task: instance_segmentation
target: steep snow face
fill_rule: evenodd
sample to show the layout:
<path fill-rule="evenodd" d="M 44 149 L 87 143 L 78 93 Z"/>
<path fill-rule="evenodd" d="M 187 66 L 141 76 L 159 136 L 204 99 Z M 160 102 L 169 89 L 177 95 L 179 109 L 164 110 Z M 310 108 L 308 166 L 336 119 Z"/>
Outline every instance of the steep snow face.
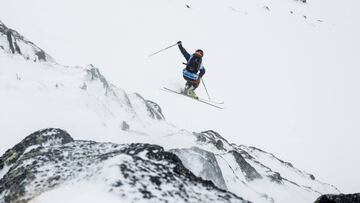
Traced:
<path fill-rule="evenodd" d="M 0 119 L 6 133 L 10 135 L 2 144 L 0 151 L 3 152 L 12 145 L 15 140 L 22 137 L 21 134 L 51 126 L 61 127 L 67 129 L 80 139 L 107 139 L 105 135 L 110 135 L 114 138 L 126 139 L 127 135 L 121 138 L 119 134 L 137 134 L 141 137 L 151 132 L 172 133 L 174 128 L 166 123 L 160 107 L 153 102 L 146 100 L 138 94 L 128 94 L 124 91 L 114 86 L 105 79 L 96 67 L 90 65 L 84 68 L 80 67 L 66 67 L 51 63 L 35 63 L 18 58 L 10 58 L 4 53 L 0 53 L 0 95 L 2 99 L 0 108 L 3 113 Z M 23 127 L 16 127 L 20 122 Z M 86 132 L 85 136 L 82 132 Z"/>
<path fill-rule="evenodd" d="M 100 143 L 88 141 L 74 141 L 67 132 L 57 129 L 46 129 L 34 133 L 27 137 L 13 148 L 7 151 L 0 159 L 0 165 L 6 164 L 11 168 L 4 177 L 0 179 L 0 202 L 30 202 L 34 203 L 43 202 L 73 202 L 74 195 L 77 199 L 83 190 L 80 186 L 87 188 L 96 187 L 104 196 L 124 202 L 230 202 L 246 203 L 243 199 L 231 193 L 217 188 L 209 181 L 205 181 L 195 176 L 183 166 L 180 160 L 173 154 L 166 152 L 160 146 L 145 144 L 126 144 Z M 101 196 L 86 202 L 104 202 Z M 58 188 L 62 193 L 61 199 L 53 199 L 58 192 Z M 64 193 L 70 187 L 73 191 Z"/>
<path fill-rule="evenodd" d="M 172 133 L 174 127 L 165 122 L 161 107 L 153 102 L 145 99 L 138 94 L 128 94 L 123 90 L 116 87 L 105 79 L 97 67 L 90 65 L 86 67 L 73 67 L 63 66 L 50 61 L 34 60 L 23 60 L 24 54 L 10 52 L 6 49 L 0 49 L 0 98 L 0 110 L 2 114 L 0 121 L 4 134 L 11 135 L 1 141 L 0 153 L 11 147 L 14 143 L 19 141 L 23 134 L 51 126 L 61 127 L 70 131 L 78 138 L 87 139 L 108 139 L 106 135 L 111 135 L 115 139 L 126 141 L 126 136 L 121 137 L 120 134 L 134 134 L 142 137 L 152 132 L 165 133 Z M 37 48 L 33 43 L 26 41 L 28 46 L 33 48 L 35 57 Z M 20 37 L 15 37 L 18 45 L 23 42 Z M 1 40 L 7 36 L 0 35 Z M 35 64 L 34 61 L 43 61 Z M 20 123 L 22 127 L 17 127 Z M 22 36 L 18 34 L 14 36 Z"/>
<path fill-rule="evenodd" d="M 164 110 L 157 104 L 144 98 L 139 93 L 128 94 L 108 81 L 98 68 L 93 65 L 85 67 L 69 67 L 50 62 L 35 62 L 28 60 L 19 55 L 0 50 L 0 107 L 3 116 L 0 117 L 1 130 L 4 137 L 0 143 L 0 153 L 4 152 L 16 143 L 20 142 L 24 135 L 32 131 L 49 127 L 57 127 L 65 129 L 76 139 L 118 143 L 146 143 L 159 145 L 177 155 L 185 167 L 197 176 L 214 184 L 219 188 L 229 191 L 239 196 L 254 202 L 307 202 L 315 200 L 320 194 L 339 192 L 336 188 L 316 180 L 314 176 L 295 168 L 289 163 L 282 161 L 271 154 L 253 147 L 232 144 L 215 131 L 208 131 L 197 133 L 178 128 L 165 120 Z M 53 136 L 61 133 L 55 129 L 36 133 L 35 135 L 41 134 L 40 139 L 26 139 L 3 156 L 3 160 L 0 164 L 1 185 L 5 190 L 11 187 L 4 182 L 8 175 L 14 173 L 13 164 L 25 154 L 43 149 L 37 145 L 45 146 L 60 145 L 74 143 L 71 137 L 66 136 L 59 139 Z M 48 180 L 62 186 L 45 194 L 38 201 L 43 201 L 70 192 L 78 186 L 88 185 L 83 179 L 76 182 L 69 179 Z M 88 186 L 90 191 L 98 191 L 106 186 L 99 188 L 91 182 Z M 81 145 L 86 145 L 84 150 L 93 145 L 99 145 L 85 140 Z M 37 184 L 25 185 L 30 190 L 37 191 Z M 100 192 L 111 202 L 113 198 L 106 193 Z M 140 178 L 129 175 L 127 181 Z M 134 197 L 139 198 L 143 196 L 138 193 L 134 192 Z M 44 142 L 47 138 L 51 137 L 50 142 Z M 25 143 L 33 143 L 28 148 Z M 56 148 L 56 152 L 64 148 Z M 39 188 L 48 188 L 47 185 Z M 59 183 L 64 180 L 66 184 Z M 73 146 L 72 150 L 79 147 Z M 91 165 L 91 168 L 99 165 Z M 65 172 L 61 170 L 59 174 Z M 20 198 L 29 198 L 25 196 Z"/>

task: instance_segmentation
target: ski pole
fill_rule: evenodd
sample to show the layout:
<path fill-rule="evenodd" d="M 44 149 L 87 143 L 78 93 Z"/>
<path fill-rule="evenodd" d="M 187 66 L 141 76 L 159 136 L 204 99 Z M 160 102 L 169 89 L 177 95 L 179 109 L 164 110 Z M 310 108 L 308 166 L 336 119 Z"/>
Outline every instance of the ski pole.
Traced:
<path fill-rule="evenodd" d="M 175 44 L 160 50 L 148 56 L 149 57 L 150 57 L 159 53 L 168 49 L 177 45 L 179 44 L 177 43 Z"/>
<path fill-rule="evenodd" d="M 206 87 L 203 79 L 201 78 L 202 83 L 206 91 L 208 97 L 210 101 L 211 101 L 211 100 L 210 96 Z"/>

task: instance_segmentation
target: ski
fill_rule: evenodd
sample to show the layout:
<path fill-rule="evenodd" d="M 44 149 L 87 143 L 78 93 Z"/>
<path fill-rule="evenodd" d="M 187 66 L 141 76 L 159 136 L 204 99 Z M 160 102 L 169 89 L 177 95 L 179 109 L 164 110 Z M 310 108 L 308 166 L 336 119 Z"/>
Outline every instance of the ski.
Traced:
<path fill-rule="evenodd" d="M 223 105 L 224 103 L 225 102 L 221 102 L 205 99 L 201 98 L 201 100 L 209 103 L 219 105 Z M 182 92 L 177 92 L 176 90 L 176 93 L 179 93 L 185 95 L 183 96 L 188 96 L 186 95 Z M 165 87 L 163 88 L 167 89 L 171 91 L 175 91 L 174 90 L 170 90 L 170 89 Z"/>
<path fill-rule="evenodd" d="M 191 99 L 198 101 L 203 103 L 214 107 L 220 109 L 225 109 L 225 108 L 214 104 L 207 101 L 203 99 L 195 99 L 180 92 L 174 90 L 168 89 L 170 88 L 163 87 L 165 91 L 173 93 L 184 96 Z"/>
<path fill-rule="evenodd" d="M 201 99 L 204 101 L 215 104 L 222 105 L 225 103 L 223 102 L 216 101 L 205 99 Z"/>

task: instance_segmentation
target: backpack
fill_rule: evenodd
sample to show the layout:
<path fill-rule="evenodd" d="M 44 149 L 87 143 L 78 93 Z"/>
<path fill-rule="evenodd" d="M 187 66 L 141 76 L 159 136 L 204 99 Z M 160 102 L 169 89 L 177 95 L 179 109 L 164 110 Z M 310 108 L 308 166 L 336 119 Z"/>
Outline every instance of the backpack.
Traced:
<path fill-rule="evenodd" d="M 186 66 L 186 70 L 192 73 L 197 74 L 197 73 L 200 69 L 202 65 L 202 58 L 193 54 L 189 59 Z"/>

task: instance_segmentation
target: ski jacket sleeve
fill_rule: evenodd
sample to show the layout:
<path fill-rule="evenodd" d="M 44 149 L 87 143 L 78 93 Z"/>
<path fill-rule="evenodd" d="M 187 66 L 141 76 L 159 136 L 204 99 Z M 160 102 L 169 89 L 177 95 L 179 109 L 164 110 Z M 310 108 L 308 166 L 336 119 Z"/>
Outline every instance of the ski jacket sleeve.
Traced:
<path fill-rule="evenodd" d="M 203 78 L 202 77 L 205 73 L 206 71 L 204 67 L 205 66 L 201 66 L 199 76 L 199 78 Z"/>
<path fill-rule="evenodd" d="M 190 55 L 185 49 L 182 45 L 183 44 L 179 44 L 178 46 L 181 52 L 187 61 L 189 60 L 190 56 Z"/>

